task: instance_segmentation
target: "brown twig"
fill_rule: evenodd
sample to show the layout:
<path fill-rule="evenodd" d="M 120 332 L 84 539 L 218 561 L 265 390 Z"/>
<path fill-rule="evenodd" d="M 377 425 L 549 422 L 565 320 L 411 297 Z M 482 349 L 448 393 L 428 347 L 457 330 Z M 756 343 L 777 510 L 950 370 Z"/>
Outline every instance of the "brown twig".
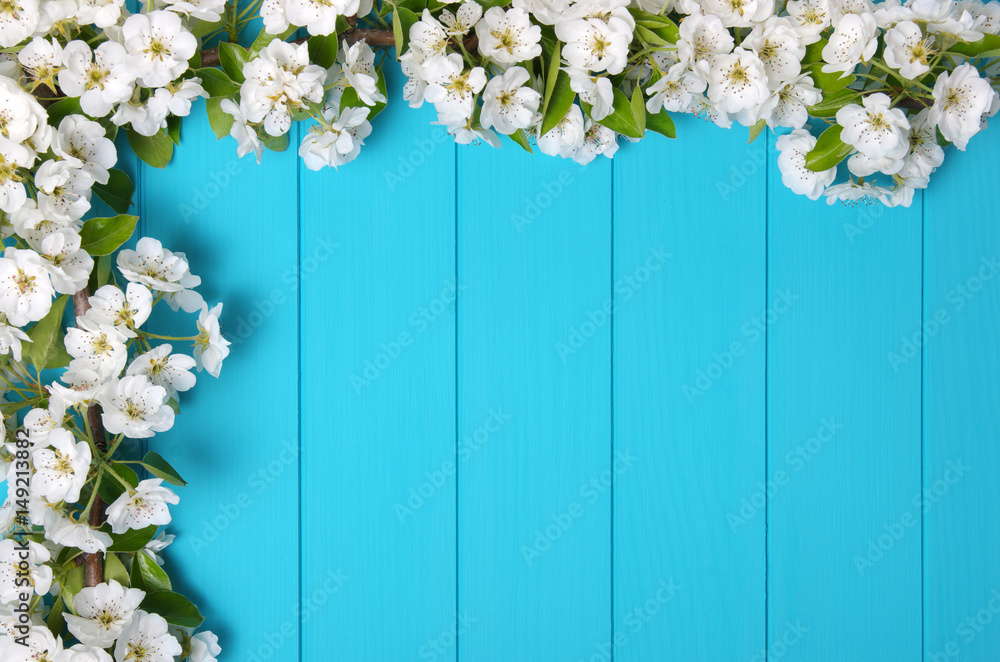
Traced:
<path fill-rule="evenodd" d="M 87 409 L 87 420 L 95 446 L 100 451 L 105 451 L 107 446 L 106 436 L 101 416 L 101 411 L 99 405 L 93 404 Z M 92 554 L 85 554 L 85 585 L 89 587 L 96 586 L 104 581 L 103 572 L 103 565 L 104 555 L 100 551 Z M 94 528 L 98 528 L 105 523 L 105 505 L 100 496 L 95 496 L 89 515 L 88 524 Z M 74 311 L 77 321 L 90 309 L 89 299 L 90 295 L 89 287 L 85 287 L 73 295 Z M 98 489 L 96 483 L 93 489 Z"/>

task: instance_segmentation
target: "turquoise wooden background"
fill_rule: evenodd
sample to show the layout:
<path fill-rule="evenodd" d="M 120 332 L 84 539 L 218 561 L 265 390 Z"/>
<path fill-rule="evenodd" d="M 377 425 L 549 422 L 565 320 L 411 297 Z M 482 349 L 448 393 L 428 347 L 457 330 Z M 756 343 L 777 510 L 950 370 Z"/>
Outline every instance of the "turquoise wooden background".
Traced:
<path fill-rule="evenodd" d="M 154 442 L 192 484 L 181 491 L 168 558 L 222 638 L 225 660 L 385 662 L 420 660 L 578 662 L 788 660 L 996 660 L 1000 654 L 1000 462 L 997 400 L 1000 243 L 996 190 L 1000 130 L 991 130 L 951 157 L 910 209 L 830 206 L 796 197 L 782 187 L 771 145 L 694 120 L 680 121 L 677 142 L 654 136 L 587 167 L 518 150 L 451 145 L 426 109 L 414 112 L 401 103 L 397 71 L 390 104 L 358 160 L 336 172 L 308 173 L 293 152 L 266 154 L 264 166 L 236 159 L 233 141 L 216 142 L 200 112 L 184 125 L 181 147 L 166 172 L 138 169 L 140 230 L 189 255 L 209 300 L 225 302 L 224 330 L 235 343 L 219 383 L 203 378 L 172 433 Z"/>

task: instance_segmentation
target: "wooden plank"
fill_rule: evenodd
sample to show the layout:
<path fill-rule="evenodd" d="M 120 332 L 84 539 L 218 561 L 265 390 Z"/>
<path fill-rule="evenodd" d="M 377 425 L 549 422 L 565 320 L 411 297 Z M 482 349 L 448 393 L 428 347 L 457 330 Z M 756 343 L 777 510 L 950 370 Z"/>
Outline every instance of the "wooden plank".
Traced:
<path fill-rule="evenodd" d="M 604 159 L 582 168 L 570 161 L 527 155 L 514 145 L 497 151 L 484 146 L 459 149 L 458 186 L 459 222 L 459 436 L 472 440 L 467 460 L 459 455 L 459 618 L 465 617 L 458 650 L 460 660 L 517 659 L 577 662 L 610 636 L 610 475 L 612 451 L 610 421 L 610 320 L 601 310 L 611 295 L 611 163 Z M 488 430 L 491 417 L 504 422 L 481 443 L 474 442 L 479 429 Z"/>
<path fill-rule="evenodd" d="M 298 660 L 298 618 L 294 611 L 298 595 L 298 529 L 295 515 L 298 503 L 297 358 L 297 310 L 294 300 L 261 312 L 259 305 L 269 292 L 283 288 L 282 273 L 296 268 L 296 170 L 294 153 L 270 154 L 259 168 L 250 158 L 238 160 L 234 141 L 216 141 L 200 103 L 183 125 L 181 142 L 170 165 L 162 172 L 143 166 L 141 193 L 144 234 L 161 240 L 166 249 L 186 252 L 193 272 L 204 279 L 200 290 L 210 304 L 224 302 L 223 331 L 234 344 L 218 381 L 200 372 L 198 386 L 181 403 L 183 413 L 161 443 L 149 444 L 172 462 L 190 485 L 180 490 L 181 504 L 172 510 L 178 540 L 166 555 L 187 594 L 193 596 L 207 618 L 206 626 L 219 632 L 226 650 L 239 659 Z M 174 328 L 191 336 L 197 317 L 178 314 L 187 318 Z M 175 350 L 190 353 L 190 345 L 175 342 Z"/>
<path fill-rule="evenodd" d="M 332 647 L 343 662 L 418 659 L 430 650 L 455 614 L 455 475 L 446 466 L 455 456 L 455 275 L 454 146 L 440 128 L 428 125 L 434 117 L 429 107 L 416 113 L 401 102 L 399 72 L 391 75 L 390 103 L 356 161 L 339 169 L 312 173 L 301 166 L 301 244 L 303 492 L 303 659 L 327 659 Z M 347 578 L 329 583 L 331 574 Z"/>
<path fill-rule="evenodd" d="M 1000 648 L 1000 508 L 1000 460 L 998 398 L 1000 310 L 1000 232 L 995 194 L 996 170 L 990 164 L 1000 148 L 1000 135 L 995 125 L 971 141 L 965 153 L 949 149 L 942 169 L 932 177 L 931 187 L 926 194 L 923 326 L 907 329 L 910 341 L 923 349 L 924 387 L 924 463 L 922 507 L 925 527 L 924 565 L 925 659 L 931 662 L 992 659 Z M 911 373 L 919 370 L 919 355 L 902 367 Z"/>
<path fill-rule="evenodd" d="M 752 500 L 764 475 L 764 333 L 753 325 L 765 309 L 765 149 L 763 141 L 749 146 L 742 131 L 724 132 L 686 117 L 679 122 L 679 141 L 650 136 L 642 145 L 624 148 L 615 160 L 615 445 L 619 453 L 631 452 L 638 458 L 635 469 L 615 483 L 615 661 L 662 659 L 666 655 L 679 660 L 749 660 L 764 642 L 764 513 L 742 511 L 742 500 Z"/>
<path fill-rule="evenodd" d="M 769 332 L 768 377 L 768 473 L 777 482 L 778 471 L 786 476 L 769 503 L 768 642 L 771 657 L 791 660 L 844 659 L 914 660 L 920 657 L 921 606 L 919 513 L 913 510 L 912 499 L 920 490 L 920 367 L 895 372 L 890 356 L 904 334 L 917 327 L 920 318 L 921 238 L 921 200 L 918 194 L 912 208 L 887 210 L 880 206 L 830 206 L 795 195 L 783 187 L 777 167 L 770 168 L 769 298 L 777 314 Z M 783 292 L 794 301 L 783 314 L 777 308 Z"/>

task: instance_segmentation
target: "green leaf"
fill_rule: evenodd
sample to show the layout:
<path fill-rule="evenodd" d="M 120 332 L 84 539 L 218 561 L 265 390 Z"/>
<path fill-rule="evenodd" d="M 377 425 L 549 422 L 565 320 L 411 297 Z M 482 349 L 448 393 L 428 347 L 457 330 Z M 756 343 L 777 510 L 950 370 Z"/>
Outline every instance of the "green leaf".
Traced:
<path fill-rule="evenodd" d="M 821 134 L 814 149 L 806 155 L 805 164 L 807 168 L 815 172 L 822 172 L 835 167 L 854 150 L 840 139 L 843 126 L 833 125 Z"/>
<path fill-rule="evenodd" d="M 151 473 L 157 477 L 175 485 L 184 486 L 187 484 L 164 458 L 154 451 L 147 452 L 142 461 L 142 465 Z"/>
<path fill-rule="evenodd" d="M 147 553 L 140 551 L 135 554 L 133 561 L 133 569 L 138 568 L 144 586 L 144 590 L 148 592 L 157 591 L 168 591 L 172 590 L 171 582 L 166 572 L 159 566 L 155 562 Z"/>
<path fill-rule="evenodd" d="M 825 93 L 831 93 L 846 88 L 856 80 L 856 76 L 853 74 L 842 76 L 842 72 L 838 72 L 826 73 L 822 71 L 823 62 L 812 64 L 807 70 L 815 85 Z"/>
<path fill-rule="evenodd" d="M 673 120 L 664 109 L 655 114 L 647 112 L 646 125 L 648 129 L 672 139 L 676 139 L 676 129 Z"/>
<path fill-rule="evenodd" d="M 339 36 L 335 32 L 325 36 L 319 35 L 310 37 L 307 41 L 309 56 L 310 61 L 320 66 L 324 69 L 328 69 L 337 59 Z"/>
<path fill-rule="evenodd" d="M 1000 56 L 1000 36 L 993 34 L 985 34 L 983 38 L 975 42 L 967 43 L 959 42 L 951 46 L 948 50 L 948 52 L 962 55 L 971 58 L 992 58 Z"/>
<path fill-rule="evenodd" d="M 94 256 L 107 256 L 114 252 L 131 237 L 135 229 L 139 217 L 125 214 L 121 214 L 114 217 L 93 218 L 85 222 L 80 232 L 81 238 L 81 248 Z"/>
<path fill-rule="evenodd" d="M 180 130 L 182 117 L 172 115 L 167 118 L 167 134 L 176 146 L 180 144 Z"/>
<path fill-rule="evenodd" d="M 528 137 L 523 129 L 519 129 L 509 136 L 512 141 L 519 145 L 530 154 L 533 153 Z"/>
<path fill-rule="evenodd" d="M 53 104 L 46 109 L 49 124 L 58 128 L 59 123 L 67 116 L 76 114 L 79 115 L 85 115 L 81 107 L 80 102 L 78 97 L 68 97 Z"/>
<path fill-rule="evenodd" d="M 124 488 L 118 480 L 106 473 L 102 477 L 98 489 L 98 493 L 101 499 L 107 504 L 111 504 L 124 492 Z M 122 464 L 112 464 L 112 470 L 120 477 L 133 487 L 138 484 L 138 478 L 135 472 L 129 466 Z M 128 549 L 116 549 L 112 551 L 135 551 Z M 129 534 L 122 534 L 121 535 L 126 536 Z"/>
<path fill-rule="evenodd" d="M 61 636 L 65 628 L 64 603 L 62 595 L 58 595 L 54 601 L 48 617 L 47 616 L 46 625 L 55 638 Z"/>
<path fill-rule="evenodd" d="M 262 131 L 260 138 L 261 143 L 268 149 L 275 152 L 283 152 L 289 147 L 290 141 L 288 132 L 276 137 Z"/>
<path fill-rule="evenodd" d="M 113 542 L 108 549 L 109 552 L 136 552 L 144 548 L 156 535 L 158 526 L 154 525 L 138 530 L 130 529 L 126 533 L 118 535 L 111 534 Z"/>
<path fill-rule="evenodd" d="M 173 152 L 174 142 L 162 129 L 152 136 L 143 136 L 130 128 L 127 132 L 129 143 L 136 155 L 149 165 L 158 168 L 163 168 L 170 162 Z"/>
<path fill-rule="evenodd" d="M 110 283 L 112 260 L 110 256 L 99 256 L 94 260 L 95 265 L 88 282 L 89 287 L 91 292 L 95 292 L 102 287 Z"/>
<path fill-rule="evenodd" d="M 815 105 L 807 108 L 808 113 L 814 117 L 835 117 L 838 111 L 845 106 L 852 104 L 859 104 L 863 101 L 860 93 L 854 90 L 849 89 L 845 89 L 829 94 L 825 95 L 821 101 Z"/>
<path fill-rule="evenodd" d="M 748 143 L 753 143 L 759 136 L 766 126 L 766 121 L 763 119 L 761 119 L 752 126 L 749 131 L 749 136 Z"/>
<path fill-rule="evenodd" d="M 210 125 L 213 131 L 220 140 L 225 137 L 229 136 L 231 128 L 234 122 L 234 117 L 224 112 L 221 108 L 221 98 L 209 98 L 206 103 L 206 109 Z"/>
<path fill-rule="evenodd" d="M 85 568 L 82 564 L 71 569 L 66 575 L 64 580 L 60 584 L 60 596 L 63 602 L 72 613 L 76 614 L 73 604 L 73 597 L 85 586 Z"/>
<path fill-rule="evenodd" d="M 571 90 L 569 74 L 559 68 L 551 96 L 544 113 L 539 135 L 544 135 L 554 128 L 567 115 L 577 94 Z"/>
<path fill-rule="evenodd" d="M 48 313 L 30 329 L 27 333 L 32 342 L 23 344 L 23 358 L 38 369 L 53 369 L 67 366 L 72 358 L 65 349 L 63 319 L 65 307 L 70 297 L 63 294 L 54 301 Z"/>
<path fill-rule="evenodd" d="M 233 82 L 227 74 L 220 69 L 208 67 L 196 70 L 195 73 L 201 80 L 202 87 L 209 93 L 210 98 L 221 97 L 227 97 L 238 93 L 241 87 Z"/>
<path fill-rule="evenodd" d="M 248 50 L 237 44 L 229 42 L 223 42 L 219 44 L 219 55 L 223 71 L 234 81 L 241 84 L 246 80 L 242 70 L 244 65 L 251 59 Z"/>
<path fill-rule="evenodd" d="M 803 67 L 815 63 L 822 63 L 822 51 L 829 41 L 825 39 L 820 39 L 820 40 L 809 45 L 806 49 L 806 53 L 802 61 Z"/>
<path fill-rule="evenodd" d="M 104 571 L 104 577 L 105 581 L 113 580 L 117 581 L 125 587 L 129 587 L 130 583 L 128 573 L 121 561 L 115 553 L 109 553 L 105 556 Z"/>
<path fill-rule="evenodd" d="M 548 108 L 554 93 L 560 70 L 561 48 L 561 42 L 555 41 L 548 59 L 548 65 L 545 72 L 545 86 L 540 111 L 543 117 L 547 114 Z"/>
<path fill-rule="evenodd" d="M 410 28 L 419 20 L 418 15 L 410 9 L 401 6 L 397 6 L 393 13 L 392 23 L 397 59 L 405 50 L 408 44 Z"/>
<path fill-rule="evenodd" d="M 140 607 L 145 611 L 159 614 L 170 624 L 180 627 L 186 627 L 195 628 L 201 625 L 204 619 L 196 607 L 185 597 L 171 591 L 155 591 L 147 593 Z"/>
<path fill-rule="evenodd" d="M 266 29 L 262 29 L 255 40 L 251 45 L 248 52 L 250 59 L 255 57 L 275 39 L 285 40 L 293 34 L 298 29 L 293 26 L 286 29 L 281 35 L 273 35 L 267 32 Z"/>
<path fill-rule="evenodd" d="M 121 214 L 126 213 L 131 205 L 134 186 L 127 174 L 118 169 L 110 169 L 108 184 L 95 183 L 92 188 L 93 192 L 114 211 Z"/>
<path fill-rule="evenodd" d="M 646 124 L 646 114 L 645 103 L 642 94 L 641 85 L 637 85 L 634 91 L 630 102 L 632 117 L 636 125 L 641 136 L 645 136 Z"/>
<path fill-rule="evenodd" d="M 644 134 L 644 125 L 641 129 L 632 112 L 632 105 L 630 101 L 621 90 L 615 88 L 614 93 L 613 109 L 610 114 L 597 122 L 602 125 L 628 137 L 637 138 L 642 138 Z M 590 113 L 591 108 L 590 104 L 582 104 L 585 110 Z"/>

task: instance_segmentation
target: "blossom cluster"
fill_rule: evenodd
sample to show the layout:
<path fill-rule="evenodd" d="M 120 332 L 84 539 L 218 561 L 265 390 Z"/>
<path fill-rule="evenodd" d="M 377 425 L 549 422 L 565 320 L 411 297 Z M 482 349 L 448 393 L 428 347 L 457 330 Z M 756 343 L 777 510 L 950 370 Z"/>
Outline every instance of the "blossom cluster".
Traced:
<path fill-rule="evenodd" d="M 138 442 L 173 427 L 180 393 L 193 388 L 198 370 L 217 377 L 230 346 L 220 332 L 221 303 L 211 308 L 196 290 L 202 280 L 191 272 L 186 256 L 147 236 L 125 249 L 139 219 L 127 214 L 133 189 L 125 174 L 114 168 L 119 154 L 113 138 L 120 125 L 140 136 L 155 135 L 167 126 L 167 117 L 188 114 L 193 98 L 205 94 L 196 77 L 184 77 L 197 43 L 180 18 L 206 9 L 176 2 L 171 9 L 126 17 L 120 3 L 26 3 L 0 6 L 0 45 L 24 47 L 0 64 L 0 339 L 0 416 L 4 424 L 0 463 L 7 494 L 0 511 L 0 659 L 68 662 L 213 660 L 220 650 L 214 633 L 194 631 L 201 621 L 195 606 L 171 589 L 160 553 L 173 539 L 159 528 L 171 522 L 170 508 L 179 498 L 166 484 L 184 485 L 176 471 L 154 450 L 135 460 Z M 166 336 L 148 329 L 157 305 L 196 316 L 190 336 Z M 118 35 L 92 48 L 93 38 L 78 27 L 86 20 Z M 110 205 L 119 215 L 96 218 L 95 197 Z M 96 560 L 102 580 L 88 586 L 84 570 Z M 74 323 L 65 325 L 65 311 L 73 300 Z M 173 343 L 191 343 L 190 353 L 174 349 Z"/>

